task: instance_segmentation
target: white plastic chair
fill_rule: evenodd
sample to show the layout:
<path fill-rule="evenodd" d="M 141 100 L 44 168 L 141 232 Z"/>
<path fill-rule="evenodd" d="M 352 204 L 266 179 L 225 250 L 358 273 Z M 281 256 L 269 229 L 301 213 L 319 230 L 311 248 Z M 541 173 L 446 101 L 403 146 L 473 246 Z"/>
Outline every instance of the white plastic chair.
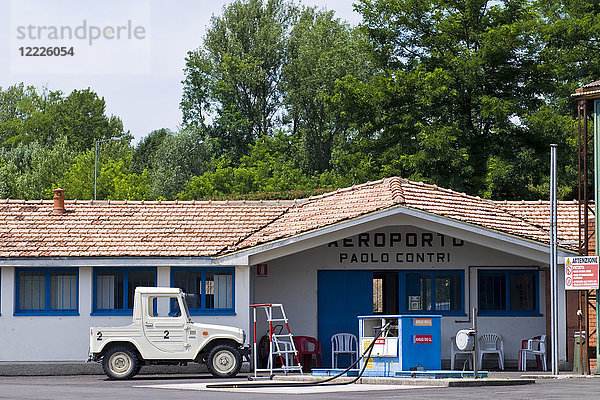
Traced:
<path fill-rule="evenodd" d="M 456 345 L 456 339 L 454 336 L 450 338 L 451 342 L 451 370 L 454 370 L 455 360 L 455 356 L 458 354 L 466 354 L 467 356 L 467 360 L 469 364 L 469 368 L 473 369 L 472 368 L 472 356 L 473 352 L 468 350 L 459 350 L 457 346 Z"/>
<path fill-rule="evenodd" d="M 546 342 L 547 340 L 546 335 L 541 335 L 539 339 L 529 339 L 527 343 L 527 347 L 520 350 L 521 352 L 521 365 L 522 371 L 526 371 L 527 353 L 537 356 L 542 356 L 542 365 L 543 371 L 547 371 L 546 352 Z"/>
<path fill-rule="evenodd" d="M 498 354 L 498 360 L 500 369 L 504 371 L 504 354 L 503 341 L 501 336 L 497 334 L 493 333 L 486 333 L 478 336 L 478 351 L 479 365 L 481 368 L 484 353 Z"/>
<path fill-rule="evenodd" d="M 340 354 L 350 354 L 351 360 L 350 362 L 351 364 L 358 359 L 358 343 L 357 338 L 355 335 L 348 333 L 336 333 L 331 338 L 332 360 L 332 368 L 337 368 L 337 356 Z"/>

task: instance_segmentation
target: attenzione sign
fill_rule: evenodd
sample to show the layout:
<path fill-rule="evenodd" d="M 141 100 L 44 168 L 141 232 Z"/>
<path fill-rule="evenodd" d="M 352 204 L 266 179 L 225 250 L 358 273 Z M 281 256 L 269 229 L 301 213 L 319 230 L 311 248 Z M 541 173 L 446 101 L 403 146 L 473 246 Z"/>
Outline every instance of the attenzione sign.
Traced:
<path fill-rule="evenodd" d="M 598 256 L 587 256 L 583 257 L 569 257 L 565 258 L 565 290 L 591 290 L 598 289 L 599 285 L 599 273 Z"/>

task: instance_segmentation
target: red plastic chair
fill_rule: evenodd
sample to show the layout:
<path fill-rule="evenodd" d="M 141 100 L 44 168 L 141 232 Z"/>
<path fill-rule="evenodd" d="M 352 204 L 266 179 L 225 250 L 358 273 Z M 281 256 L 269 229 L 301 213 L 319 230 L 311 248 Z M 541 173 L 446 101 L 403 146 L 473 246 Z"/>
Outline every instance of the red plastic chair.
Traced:
<path fill-rule="evenodd" d="M 312 337 L 304 336 L 294 336 L 293 338 L 298 354 L 304 372 L 310 372 L 312 368 L 317 368 L 321 367 L 322 363 L 322 359 L 321 344 L 318 340 Z M 313 356 L 315 356 L 315 364 L 313 367 Z"/>
<path fill-rule="evenodd" d="M 518 354 L 518 369 L 519 371 L 523 371 L 522 360 L 522 349 L 526 349 L 527 348 L 529 339 L 526 339 L 522 340 L 522 346 Z M 536 354 L 536 366 L 538 370 L 542 370 L 542 361 L 540 356 Z M 537 336 L 532 338 L 534 340 L 538 340 L 542 337 L 541 336 Z"/>

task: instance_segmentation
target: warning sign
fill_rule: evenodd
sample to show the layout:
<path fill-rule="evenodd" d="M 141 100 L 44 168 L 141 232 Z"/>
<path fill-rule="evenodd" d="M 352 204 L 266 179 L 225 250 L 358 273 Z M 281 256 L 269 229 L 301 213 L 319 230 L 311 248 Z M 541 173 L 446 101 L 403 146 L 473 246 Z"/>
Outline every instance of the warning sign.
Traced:
<path fill-rule="evenodd" d="M 598 256 L 589 256 L 587 257 L 569 257 L 565 258 L 565 290 L 583 290 L 598 289 L 599 285 L 599 273 Z"/>

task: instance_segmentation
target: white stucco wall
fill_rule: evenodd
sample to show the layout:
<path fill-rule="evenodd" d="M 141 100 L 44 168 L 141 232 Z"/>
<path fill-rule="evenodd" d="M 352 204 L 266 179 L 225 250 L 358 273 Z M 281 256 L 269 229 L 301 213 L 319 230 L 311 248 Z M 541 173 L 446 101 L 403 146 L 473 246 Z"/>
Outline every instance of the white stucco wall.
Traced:
<path fill-rule="evenodd" d="M 79 267 L 79 316 L 14 316 L 15 282 L 15 268 L 3 266 L 0 270 L 0 361 L 86 361 L 88 356 L 89 330 L 90 326 L 119 326 L 131 323 L 132 316 L 92 316 L 92 287 L 93 267 Z M 239 266 L 235 268 L 235 315 L 211 316 L 191 316 L 195 321 L 240 327 L 247 330 L 249 325 L 248 315 L 249 289 L 249 267 Z M 162 286 L 170 286 L 170 267 L 157 267 L 157 285 Z"/>
<path fill-rule="evenodd" d="M 477 270 L 486 268 L 501 269 L 525 267 L 539 271 L 539 296 L 538 300 L 540 316 L 531 317 L 499 316 L 478 318 L 479 333 L 492 332 L 500 334 L 504 339 L 505 360 L 516 361 L 521 344 L 521 340 L 545 333 L 546 329 L 546 315 L 545 276 L 548 271 L 547 264 L 497 250 L 488 246 L 466 242 L 461 246 L 452 246 L 452 238 L 446 236 L 444 246 L 435 231 L 409 226 L 388 226 L 369 231 L 371 242 L 369 247 L 358 247 L 358 235 L 349 236 L 354 247 L 344 247 L 342 240 L 338 240 L 338 247 L 324 245 L 267 261 L 268 273 L 267 277 L 256 277 L 256 268 L 252 267 L 253 291 L 252 303 L 271 302 L 284 304 L 294 334 L 317 337 L 318 306 L 317 301 L 317 270 L 383 270 L 446 269 L 461 270 L 465 272 L 464 316 L 448 316 L 442 318 L 442 359 L 450 359 L 450 338 L 460 329 L 472 326 L 470 318 L 471 308 L 477 306 Z M 385 247 L 375 247 L 372 241 L 375 233 L 381 233 L 389 239 L 391 233 L 400 233 L 400 238 L 406 238 L 408 233 L 415 233 L 418 239 L 425 233 L 433 233 L 433 242 L 426 241 L 424 248 L 420 239 L 417 246 L 409 247 L 402 240 L 391 248 L 388 241 Z M 426 254 L 424 262 L 406 262 L 407 252 L 450 253 L 449 262 L 447 255 L 439 263 L 435 254 L 430 262 Z M 561 360 L 566 359 L 564 322 L 561 325 Z M 561 322 L 564 320 L 564 295 L 561 304 Z M 367 253 L 369 262 L 361 262 L 361 253 Z M 396 253 L 403 253 L 402 262 L 397 262 Z M 388 262 L 381 262 L 383 253 L 387 253 Z M 260 323 L 258 335 L 267 328 Z M 352 262 L 352 253 L 357 253 L 357 262 Z M 318 338 L 327 342 L 330 338 Z"/>

